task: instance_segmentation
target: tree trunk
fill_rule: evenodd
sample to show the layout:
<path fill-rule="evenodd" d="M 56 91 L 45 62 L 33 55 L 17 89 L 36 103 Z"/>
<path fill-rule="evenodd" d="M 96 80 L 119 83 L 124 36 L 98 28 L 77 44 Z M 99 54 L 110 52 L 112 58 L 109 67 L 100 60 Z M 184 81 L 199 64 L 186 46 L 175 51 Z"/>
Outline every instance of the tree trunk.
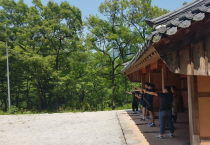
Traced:
<path fill-rule="evenodd" d="M 5 88 L 4 90 L 4 85 L 3 80 L 1 81 L 2 85 L 2 90 L 3 94 L 2 92 L 3 98 L 3 100 L 2 100 L 5 105 L 5 109 L 3 110 L 7 111 L 7 106 L 6 95 L 4 94 Z"/>
<path fill-rule="evenodd" d="M 38 75 L 36 78 L 37 82 L 37 87 L 38 101 L 38 111 L 41 112 L 42 110 L 42 99 L 40 91 L 39 79 Z"/>
<path fill-rule="evenodd" d="M 59 111 L 59 101 L 58 88 L 58 78 L 56 78 L 56 87 L 55 85 L 56 89 L 56 111 Z M 56 66 L 55 67 L 57 75 L 58 73 L 58 63 L 59 59 L 58 61 L 58 55 L 56 55 Z"/>
<path fill-rule="evenodd" d="M 42 110 L 42 97 L 40 91 L 40 80 L 37 74 L 38 74 L 37 71 L 37 70 L 35 67 L 36 74 L 37 88 L 38 102 L 38 111 L 41 112 Z"/>
<path fill-rule="evenodd" d="M 101 105 L 101 110 L 102 112 L 104 107 L 103 102 L 103 98 L 102 96 Z"/>
<path fill-rule="evenodd" d="M 43 108 L 46 109 L 47 109 L 47 103 L 46 94 L 44 92 L 43 99 Z"/>
<path fill-rule="evenodd" d="M 49 93 L 49 97 L 47 103 L 49 108 L 49 104 L 51 104 L 51 99 L 53 95 L 54 94 Z"/>
<path fill-rule="evenodd" d="M 113 96 L 112 105 L 112 110 L 116 109 L 115 108 L 115 80 L 114 67 L 114 61 L 112 64 L 112 98 Z"/>
<path fill-rule="evenodd" d="M 126 101 L 126 105 L 128 103 L 128 99 L 126 91 L 127 91 L 127 79 L 124 75 L 125 83 L 125 93 Z"/>
<path fill-rule="evenodd" d="M 27 94 L 27 108 L 28 110 L 30 105 L 29 104 L 29 91 L 28 78 L 27 80 L 27 85 L 26 83 L 27 87 L 26 85 L 27 89 L 26 92 L 27 92 L 26 96 Z"/>
<path fill-rule="evenodd" d="M 6 96 L 4 95 L 3 99 L 5 106 L 5 112 L 7 109 L 7 105 Z"/>
<path fill-rule="evenodd" d="M 15 98 L 16 102 L 16 107 L 18 107 L 19 98 L 19 94 L 17 90 L 16 91 L 16 100 Z"/>
<path fill-rule="evenodd" d="M 115 108 L 115 86 L 113 84 L 112 90 L 113 102 L 112 100 L 113 105 L 112 106 L 112 110 L 116 109 Z"/>

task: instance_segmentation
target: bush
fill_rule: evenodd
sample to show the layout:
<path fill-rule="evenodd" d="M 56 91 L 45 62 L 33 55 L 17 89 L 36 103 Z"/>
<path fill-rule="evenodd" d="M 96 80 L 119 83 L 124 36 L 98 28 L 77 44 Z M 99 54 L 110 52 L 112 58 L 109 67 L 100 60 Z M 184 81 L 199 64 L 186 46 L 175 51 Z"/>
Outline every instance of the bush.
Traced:
<path fill-rule="evenodd" d="M 8 112 L 9 114 L 13 114 L 17 113 L 19 109 L 15 106 L 10 106 L 10 108 L 8 108 Z"/>
<path fill-rule="evenodd" d="M 0 115 L 4 115 L 4 113 L 1 109 L 0 111 Z"/>

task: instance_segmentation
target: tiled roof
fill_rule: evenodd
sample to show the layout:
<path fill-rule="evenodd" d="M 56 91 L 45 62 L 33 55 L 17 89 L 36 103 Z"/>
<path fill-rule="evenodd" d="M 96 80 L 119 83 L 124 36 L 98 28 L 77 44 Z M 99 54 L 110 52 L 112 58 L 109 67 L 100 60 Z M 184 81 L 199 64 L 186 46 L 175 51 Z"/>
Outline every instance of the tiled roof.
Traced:
<path fill-rule="evenodd" d="M 192 23 L 196 21 L 200 21 L 204 19 L 206 14 L 210 12 L 210 0 L 195 0 L 178 9 L 159 17 L 151 20 L 147 20 L 146 23 L 150 26 L 154 28 L 152 32 L 148 35 L 146 40 L 143 46 L 132 59 L 132 60 L 127 63 L 124 67 L 122 71 L 122 73 L 123 73 L 135 63 L 144 53 L 149 47 L 152 44 L 157 42 L 161 39 L 163 35 L 173 35 L 181 28 L 185 28 L 189 27 Z"/>

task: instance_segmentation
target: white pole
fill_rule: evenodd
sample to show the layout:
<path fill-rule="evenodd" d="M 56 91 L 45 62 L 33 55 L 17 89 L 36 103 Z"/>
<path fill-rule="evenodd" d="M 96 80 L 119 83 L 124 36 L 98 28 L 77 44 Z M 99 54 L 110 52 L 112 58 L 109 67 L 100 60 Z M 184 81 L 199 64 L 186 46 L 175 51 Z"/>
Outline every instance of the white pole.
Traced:
<path fill-rule="evenodd" d="M 8 85 L 8 101 L 9 109 L 11 104 L 10 99 L 10 86 L 9 73 L 9 64 L 8 51 L 7 40 L 6 43 L 6 48 L 7 62 L 7 71 Z"/>

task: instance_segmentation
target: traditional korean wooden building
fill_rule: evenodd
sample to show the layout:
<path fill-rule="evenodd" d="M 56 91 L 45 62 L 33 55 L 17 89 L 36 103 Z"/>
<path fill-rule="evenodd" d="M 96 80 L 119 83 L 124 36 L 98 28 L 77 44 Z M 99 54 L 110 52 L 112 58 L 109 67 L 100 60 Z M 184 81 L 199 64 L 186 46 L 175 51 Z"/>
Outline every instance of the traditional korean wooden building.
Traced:
<path fill-rule="evenodd" d="M 142 83 L 142 86 L 147 81 L 155 84 L 157 90 L 161 90 L 165 85 L 176 86 L 181 97 L 183 97 L 183 105 L 189 112 L 190 141 L 191 140 L 191 145 L 210 144 L 210 0 L 195 0 L 178 9 L 162 16 L 145 22 L 154 29 L 153 31 L 147 38 L 144 45 L 128 63 L 124 64 L 124 68 L 122 71 L 129 81 Z M 159 107 L 159 101 L 155 101 L 155 106 Z"/>

